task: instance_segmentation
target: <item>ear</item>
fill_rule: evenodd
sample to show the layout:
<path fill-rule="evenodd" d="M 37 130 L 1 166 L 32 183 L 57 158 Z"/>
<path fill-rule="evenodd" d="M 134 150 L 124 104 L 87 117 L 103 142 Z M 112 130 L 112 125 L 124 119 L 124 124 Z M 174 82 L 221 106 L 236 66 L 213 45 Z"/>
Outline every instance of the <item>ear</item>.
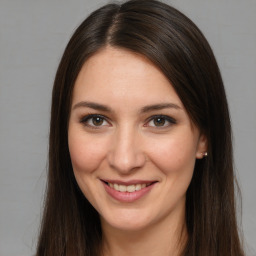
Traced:
<path fill-rule="evenodd" d="M 201 134 L 198 141 L 196 156 L 197 159 L 201 159 L 206 156 L 207 156 L 208 144 L 208 142 L 206 136 L 203 134 Z"/>

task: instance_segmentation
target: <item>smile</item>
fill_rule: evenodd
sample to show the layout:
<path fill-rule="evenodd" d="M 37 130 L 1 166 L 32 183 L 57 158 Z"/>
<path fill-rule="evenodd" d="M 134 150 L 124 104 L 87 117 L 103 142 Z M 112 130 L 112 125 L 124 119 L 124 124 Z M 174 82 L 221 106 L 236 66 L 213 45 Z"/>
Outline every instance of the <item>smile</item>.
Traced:
<path fill-rule="evenodd" d="M 159 183 L 156 181 L 132 181 L 128 182 L 116 181 L 106 181 L 101 180 L 107 194 L 117 201 L 122 202 L 130 203 L 135 201 L 143 197 L 147 194 L 149 193 L 156 183 Z"/>
<path fill-rule="evenodd" d="M 140 191 L 142 189 L 151 185 L 153 183 L 147 183 L 139 184 L 127 185 L 129 186 L 113 183 L 107 183 L 107 185 L 117 191 L 122 192 L 127 192 L 131 193 L 136 191 Z"/>

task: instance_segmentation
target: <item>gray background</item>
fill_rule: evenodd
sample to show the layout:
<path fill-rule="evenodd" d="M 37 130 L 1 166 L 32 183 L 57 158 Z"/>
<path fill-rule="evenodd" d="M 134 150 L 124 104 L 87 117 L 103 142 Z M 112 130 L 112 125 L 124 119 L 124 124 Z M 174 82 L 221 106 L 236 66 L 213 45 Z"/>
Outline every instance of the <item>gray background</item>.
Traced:
<path fill-rule="evenodd" d="M 47 162 L 47 141 L 49 129 L 49 120 L 51 89 L 56 69 L 62 53 L 69 38 L 77 25 L 86 17 L 88 13 L 97 8 L 108 1 L 80 0 L 0 0 L 0 203 L 0 256 L 15 256 L 32 255 L 35 251 L 35 247 L 46 176 Z M 170 0 L 165 2 L 172 4 L 190 17 L 202 30 L 212 46 L 218 61 L 222 73 L 228 96 L 233 124 L 236 168 L 243 195 L 243 225 L 248 255 L 255 255 L 256 247 L 256 166 L 255 162 L 256 156 L 256 0 Z"/>

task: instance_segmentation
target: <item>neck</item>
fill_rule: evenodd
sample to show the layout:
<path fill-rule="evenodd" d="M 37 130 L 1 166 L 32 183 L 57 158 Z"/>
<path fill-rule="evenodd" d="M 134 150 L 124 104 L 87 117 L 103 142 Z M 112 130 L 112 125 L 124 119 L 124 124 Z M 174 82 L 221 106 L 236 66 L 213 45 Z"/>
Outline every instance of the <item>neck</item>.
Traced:
<path fill-rule="evenodd" d="M 103 248 L 104 256 L 126 256 L 130 255 L 137 256 L 145 255 L 150 256 L 171 256 L 180 256 L 186 243 L 187 239 L 187 231 L 185 223 L 185 212 L 177 219 L 177 215 L 172 218 L 168 216 L 168 220 L 160 222 L 154 224 L 149 227 L 138 230 L 126 231 L 128 230 L 120 230 L 110 226 L 102 219 L 103 241 Z"/>

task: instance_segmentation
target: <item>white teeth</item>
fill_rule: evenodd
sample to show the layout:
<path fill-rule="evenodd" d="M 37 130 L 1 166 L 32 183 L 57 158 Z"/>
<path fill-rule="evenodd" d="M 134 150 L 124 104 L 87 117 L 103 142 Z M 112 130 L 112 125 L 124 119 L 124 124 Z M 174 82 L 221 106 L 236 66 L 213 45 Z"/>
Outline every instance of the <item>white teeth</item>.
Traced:
<path fill-rule="evenodd" d="M 119 185 L 119 191 L 122 192 L 126 192 L 127 188 L 125 185 Z"/>
<path fill-rule="evenodd" d="M 136 191 L 141 190 L 142 187 L 141 184 L 136 184 Z"/>
<path fill-rule="evenodd" d="M 127 192 L 134 192 L 135 190 L 135 185 L 131 185 L 127 186 L 127 190 L 126 188 Z"/>
<path fill-rule="evenodd" d="M 152 183 L 144 184 L 146 183 L 142 184 L 136 184 L 127 186 L 125 185 L 119 185 L 115 183 L 114 184 L 112 183 L 108 183 L 109 186 L 115 190 L 121 192 L 131 192 L 129 193 L 133 192 L 138 191 L 146 187 L 147 186 L 148 186 Z"/>

